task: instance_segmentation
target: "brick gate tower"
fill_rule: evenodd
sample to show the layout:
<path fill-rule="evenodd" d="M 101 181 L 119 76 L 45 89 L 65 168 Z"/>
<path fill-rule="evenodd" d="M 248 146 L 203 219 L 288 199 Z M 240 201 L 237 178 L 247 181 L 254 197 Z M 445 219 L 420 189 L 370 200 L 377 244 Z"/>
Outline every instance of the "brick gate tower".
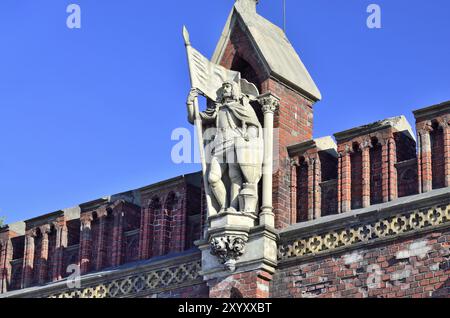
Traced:
<path fill-rule="evenodd" d="M 268 297 L 271 278 L 275 270 L 277 249 L 275 228 L 280 230 L 293 222 L 291 214 L 291 184 L 290 180 L 291 162 L 288 152 L 288 146 L 311 140 L 313 131 L 313 105 L 321 99 L 321 94 L 306 68 L 283 30 L 257 13 L 258 0 L 237 0 L 234 4 L 212 58 L 212 62 L 241 73 L 242 78 L 256 85 L 261 95 L 260 104 L 255 108 L 261 123 L 267 124 L 262 118 L 269 112 L 273 113 L 274 141 L 274 153 L 272 166 L 273 174 L 271 206 L 262 206 L 261 215 L 254 228 L 250 229 L 250 236 L 245 253 L 238 262 L 236 271 L 231 275 L 218 264 L 209 255 L 208 240 L 198 243 L 203 251 L 203 274 L 209 285 L 211 297 L 228 297 L 233 290 L 240 293 L 245 293 L 244 297 Z M 264 219 L 269 215 L 270 220 Z"/>
<path fill-rule="evenodd" d="M 404 115 L 393 117 L 313 140 L 313 107 L 321 98 L 321 94 L 298 55 L 282 30 L 257 13 L 258 0 L 237 0 L 233 6 L 211 61 L 204 59 L 217 70 L 240 72 L 243 84 L 259 90 L 246 107 L 255 111 L 253 123 L 259 122 L 264 129 L 264 159 L 262 165 L 262 180 L 248 192 L 241 191 L 239 199 L 245 208 L 240 211 L 224 208 L 211 214 L 204 171 L 167 180 L 140 188 L 98 199 L 0 228 L 0 298 L 230 298 L 409 298 L 450 297 L 450 101 L 415 110 L 416 134 Z M 72 285 L 77 269 L 81 277 L 77 286 Z M 260 201 L 255 212 L 255 196 Z M 253 204 L 245 205 L 249 196 Z"/>

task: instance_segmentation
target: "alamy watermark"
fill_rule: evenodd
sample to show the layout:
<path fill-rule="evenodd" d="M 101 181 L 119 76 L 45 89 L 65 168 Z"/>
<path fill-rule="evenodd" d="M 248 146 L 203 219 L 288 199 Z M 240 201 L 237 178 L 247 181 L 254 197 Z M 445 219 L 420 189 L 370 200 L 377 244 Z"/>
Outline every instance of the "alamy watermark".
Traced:
<path fill-rule="evenodd" d="M 66 24 L 69 29 L 80 29 L 81 27 L 81 8 L 79 5 L 75 4 L 71 4 L 67 6 L 66 12 L 70 15 L 67 17 Z"/>
<path fill-rule="evenodd" d="M 81 287 L 81 270 L 79 265 L 77 264 L 72 264 L 67 267 L 66 273 L 70 274 L 67 279 L 66 284 L 67 288 L 72 289 L 80 289 Z"/>
<path fill-rule="evenodd" d="M 380 5 L 376 4 L 370 4 L 367 8 L 367 13 L 371 14 L 367 17 L 367 27 L 370 29 L 381 29 L 382 26 L 381 21 L 381 9 Z"/>
<path fill-rule="evenodd" d="M 254 138 L 260 136 L 247 136 L 231 130 L 225 133 L 218 133 L 216 128 L 204 129 L 203 135 L 205 159 L 206 164 L 210 164 L 212 160 L 216 160 L 220 163 L 235 164 L 233 163 L 247 164 L 264 163 L 264 156 L 267 156 L 262 138 Z M 171 156 L 172 162 L 176 164 L 202 164 L 200 153 L 198 139 L 196 132 L 180 126 L 180 128 L 174 129 L 171 135 L 171 140 L 176 143 L 172 146 Z M 279 143 L 279 129 L 275 128 L 271 132 L 267 132 L 273 134 L 274 143 L 272 157 L 274 174 L 280 168 Z M 262 136 L 266 135 L 266 129 L 262 128 L 255 134 Z"/>

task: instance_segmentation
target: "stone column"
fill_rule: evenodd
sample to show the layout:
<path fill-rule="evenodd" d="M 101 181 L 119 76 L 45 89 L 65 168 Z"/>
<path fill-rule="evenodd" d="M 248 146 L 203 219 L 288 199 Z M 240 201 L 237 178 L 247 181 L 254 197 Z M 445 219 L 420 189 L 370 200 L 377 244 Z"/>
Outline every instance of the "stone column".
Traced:
<path fill-rule="evenodd" d="M 361 144 L 362 154 L 362 200 L 363 208 L 369 207 L 371 204 L 371 171 L 370 152 L 370 148 L 371 144 L 370 141 L 366 141 Z"/>
<path fill-rule="evenodd" d="M 25 247 L 23 264 L 21 284 L 21 288 L 27 288 L 31 286 L 33 278 L 34 255 L 35 251 L 35 236 L 36 234 L 34 230 L 27 232 L 25 236 Z"/>
<path fill-rule="evenodd" d="M 65 273 L 66 269 L 63 269 L 63 263 L 64 251 L 68 244 L 68 231 L 65 219 L 61 222 L 57 222 L 54 224 L 56 229 L 56 242 L 55 246 L 54 259 L 52 275 L 52 280 L 53 282 L 61 280 L 63 276 L 63 270 Z"/>
<path fill-rule="evenodd" d="M 263 171 L 263 187 L 262 210 L 259 217 L 260 225 L 265 225 L 271 227 L 275 227 L 275 216 L 273 210 L 273 199 L 272 195 L 273 185 L 273 159 L 274 139 L 273 135 L 274 123 L 274 113 L 279 106 L 279 99 L 271 93 L 268 93 L 263 95 L 260 99 L 264 116 L 264 148 Z"/>
<path fill-rule="evenodd" d="M 429 124 L 424 124 L 422 128 L 418 130 L 419 140 L 419 156 L 420 158 L 419 162 L 420 188 L 420 193 L 424 193 L 432 191 L 432 165 L 431 142 L 431 138 L 430 134 L 431 128 L 431 123 L 427 123 Z"/>
<path fill-rule="evenodd" d="M 450 125 L 449 127 L 450 120 L 450 116 L 446 117 L 445 117 L 442 123 L 443 132 L 444 148 L 444 165 L 445 183 L 445 187 L 450 187 Z"/>
<path fill-rule="evenodd" d="M 351 163 L 350 150 L 348 146 L 341 154 L 340 166 L 339 171 L 340 171 L 339 178 L 339 185 L 341 197 L 340 208 L 340 213 L 343 213 L 351 211 Z"/>
<path fill-rule="evenodd" d="M 49 244 L 49 239 L 50 227 L 51 226 L 48 225 L 40 227 L 40 230 L 42 234 L 40 253 L 39 257 L 40 257 L 38 268 L 38 284 L 42 285 L 46 283 L 48 274 L 48 268 Z"/>
<path fill-rule="evenodd" d="M 82 216 L 80 220 L 81 222 L 80 244 L 79 248 L 80 270 L 81 275 L 87 274 L 90 270 L 92 259 L 91 261 L 92 253 L 92 235 L 91 228 L 93 219 L 91 214 L 87 214 Z"/>
<path fill-rule="evenodd" d="M 297 222 L 298 207 L 297 204 L 298 187 L 297 172 L 299 165 L 299 160 L 300 159 L 296 158 L 291 160 L 291 212 L 290 223 L 292 224 L 296 224 Z"/>

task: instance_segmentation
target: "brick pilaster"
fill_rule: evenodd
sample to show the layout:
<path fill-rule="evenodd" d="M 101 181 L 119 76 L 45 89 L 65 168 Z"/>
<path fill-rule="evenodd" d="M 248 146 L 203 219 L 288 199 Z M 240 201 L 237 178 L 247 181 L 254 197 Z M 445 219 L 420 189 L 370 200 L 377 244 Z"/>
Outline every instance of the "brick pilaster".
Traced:
<path fill-rule="evenodd" d="M 25 236 L 25 246 L 23 266 L 21 284 L 21 288 L 27 288 L 31 286 L 33 278 L 34 257 L 35 251 L 35 231 L 28 231 Z"/>
<path fill-rule="evenodd" d="M 11 262 L 13 254 L 12 244 L 11 240 L 0 241 L 0 293 L 6 293 L 11 282 L 11 275 L 12 273 Z"/>
<path fill-rule="evenodd" d="M 57 281 L 62 279 L 63 273 L 66 269 L 63 269 L 63 265 L 64 249 L 67 248 L 68 240 L 68 231 L 66 221 L 62 219 L 62 221 L 55 223 L 56 235 L 56 241 L 54 255 L 54 259 L 52 275 L 52 281 Z"/>
<path fill-rule="evenodd" d="M 450 125 L 449 127 L 450 116 L 444 118 L 443 125 L 443 131 L 444 147 L 443 152 L 444 150 L 444 167 L 445 183 L 445 187 L 450 187 Z"/>
<path fill-rule="evenodd" d="M 298 208 L 297 202 L 298 190 L 298 184 L 297 173 L 299 165 L 299 158 L 296 158 L 291 160 L 291 180 L 290 178 L 291 184 L 290 186 L 291 190 L 291 206 L 290 223 L 292 224 L 296 224 L 297 222 Z"/>
<path fill-rule="evenodd" d="M 122 259 L 123 234 L 123 212 L 120 206 L 113 210 L 114 221 L 112 243 L 112 266 L 117 266 L 121 265 Z"/>
<path fill-rule="evenodd" d="M 170 239 L 169 234 L 169 212 L 165 206 L 158 211 L 155 211 L 154 243 L 153 248 L 153 256 L 160 256 L 165 255 L 168 251 L 168 240 Z"/>
<path fill-rule="evenodd" d="M 384 203 L 389 202 L 389 187 L 390 183 L 389 178 L 389 168 L 390 170 L 389 161 L 389 141 L 388 139 L 381 141 L 382 147 L 382 193 L 383 201 Z"/>
<path fill-rule="evenodd" d="M 389 162 L 388 161 L 389 171 L 389 200 L 392 201 L 397 199 L 398 197 L 398 184 L 397 180 L 398 180 L 396 164 L 397 164 L 397 150 L 396 143 L 394 137 L 390 137 L 388 140 L 389 154 L 388 158 Z"/>
<path fill-rule="evenodd" d="M 51 226 L 48 225 L 40 227 L 40 230 L 42 234 L 39 259 L 37 271 L 38 271 L 38 277 L 37 282 L 41 285 L 46 283 L 48 274 L 48 269 L 49 247 L 49 239 L 50 227 Z"/>
<path fill-rule="evenodd" d="M 306 158 L 306 159 L 308 166 L 308 179 L 307 184 L 308 192 L 307 190 L 308 200 L 308 219 L 309 221 L 314 220 L 315 208 L 314 202 L 315 192 L 315 184 L 314 180 L 315 168 L 315 163 L 316 159 L 312 157 L 310 158 Z"/>
<path fill-rule="evenodd" d="M 7 291 L 6 284 L 6 276 L 5 278 L 6 270 L 6 263 L 5 258 L 6 254 L 7 242 L 5 241 L 0 241 L 0 293 L 4 293 Z"/>
<path fill-rule="evenodd" d="M 322 195 L 321 191 L 321 187 L 320 185 L 322 181 L 321 164 L 320 158 L 318 154 L 316 156 L 314 168 L 314 215 L 315 219 L 319 219 L 320 218 L 322 214 L 321 201 Z"/>
<path fill-rule="evenodd" d="M 105 238 L 107 221 L 107 212 L 106 210 L 102 210 L 97 213 L 98 219 L 98 226 L 97 237 L 95 238 L 97 242 L 96 251 L 95 268 L 97 271 L 101 270 L 104 266 L 106 255 L 106 242 Z"/>
<path fill-rule="evenodd" d="M 369 207 L 371 203 L 371 174 L 370 149 L 370 145 L 371 145 L 370 141 L 367 141 L 361 145 L 362 151 L 362 200 L 363 208 Z"/>
<path fill-rule="evenodd" d="M 82 216 L 80 220 L 81 222 L 80 244 L 79 248 L 80 270 L 81 276 L 87 273 L 91 270 L 92 256 L 92 223 L 93 219 L 91 214 L 87 214 Z"/>
<path fill-rule="evenodd" d="M 153 229 L 153 220 L 154 216 L 153 212 L 153 208 L 149 207 L 143 209 L 141 214 L 140 235 L 139 258 L 142 260 L 149 259 L 152 257 Z"/>
<path fill-rule="evenodd" d="M 339 213 L 343 213 L 351 211 L 351 158 L 349 149 L 346 149 L 340 153 L 339 167 L 338 186 L 338 191 L 339 195 L 338 200 L 339 206 Z"/>
<path fill-rule="evenodd" d="M 425 124 L 419 131 L 418 129 L 419 141 L 419 181 L 420 187 L 419 192 L 424 193 L 432 191 L 432 165 L 431 142 L 430 130 L 431 128 L 431 123 L 427 124 L 429 125 Z"/>

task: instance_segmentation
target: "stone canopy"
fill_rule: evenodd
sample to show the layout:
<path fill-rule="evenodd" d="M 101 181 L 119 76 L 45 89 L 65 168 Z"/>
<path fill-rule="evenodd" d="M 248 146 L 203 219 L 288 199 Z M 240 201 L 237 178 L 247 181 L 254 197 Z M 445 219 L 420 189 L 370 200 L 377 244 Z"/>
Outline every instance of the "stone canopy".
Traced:
<path fill-rule="evenodd" d="M 212 58 L 212 62 L 219 64 L 225 52 L 226 46 L 235 28 L 239 25 L 248 36 L 257 52 L 260 59 L 270 75 L 293 86 L 303 92 L 315 101 L 321 100 L 322 96 L 311 76 L 282 29 L 272 23 L 260 15 L 256 11 L 256 5 L 257 1 L 251 0 L 237 0 L 229 16 L 214 54 Z"/>

